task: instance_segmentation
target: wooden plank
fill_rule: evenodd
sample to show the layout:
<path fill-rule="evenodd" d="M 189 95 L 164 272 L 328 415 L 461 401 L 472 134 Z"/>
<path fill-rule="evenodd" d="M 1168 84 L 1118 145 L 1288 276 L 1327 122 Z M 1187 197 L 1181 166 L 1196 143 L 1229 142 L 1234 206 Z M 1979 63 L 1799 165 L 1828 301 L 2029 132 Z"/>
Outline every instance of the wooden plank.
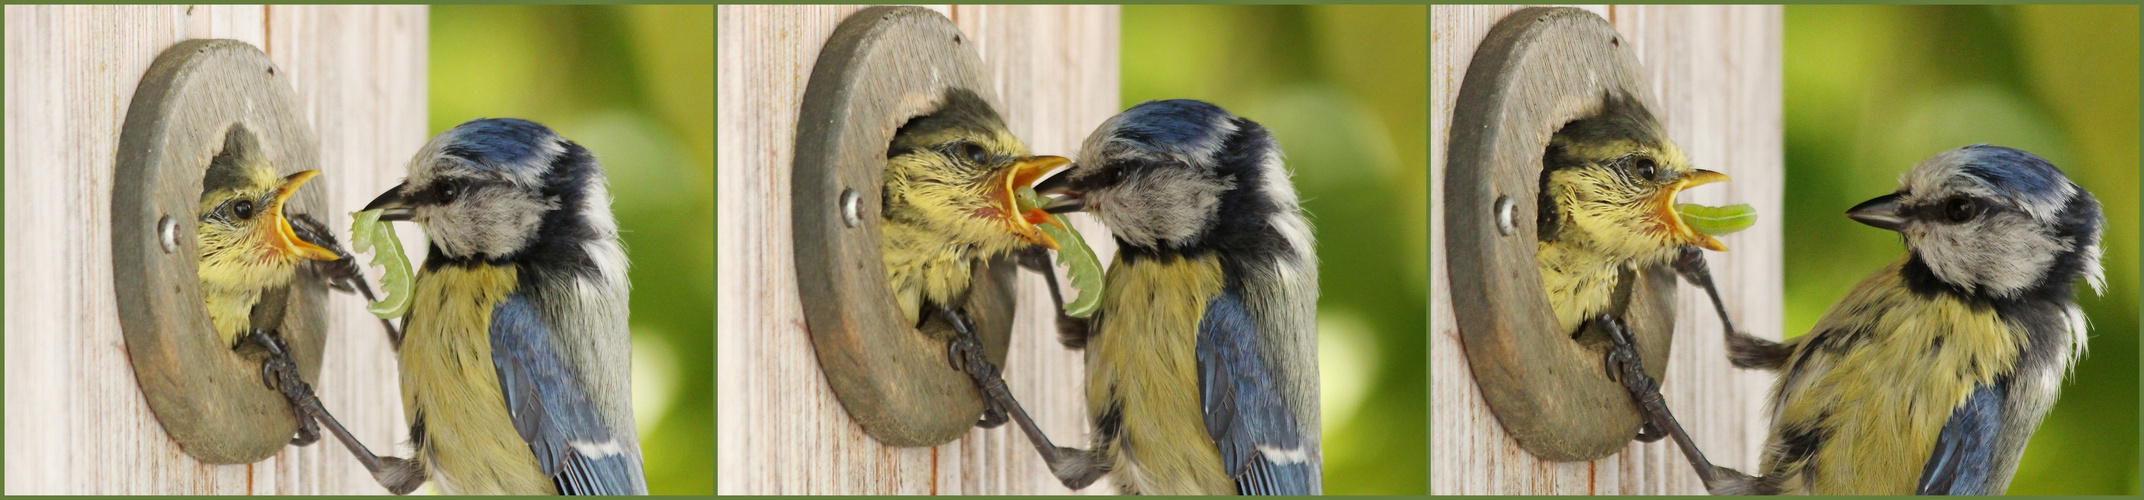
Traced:
<path fill-rule="evenodd" d="M 1780 223 L 1782 161 L 1780 93 L 1782 12 L 1778 6 L 1588 6 L 1617 25 L 1650 73 L 1662 109 L 1656 110 L 1672 137 L 1699 167 L 1729 173 L 1735 181 L 1690 191 L 1684 199 L 1700 203 L 1747 202 L 1764 214 L 1756 227 L 1725 239 L 1733 252 L 1707 254 L 1737 324 L 1762 338 L 1780 337 Z M 1593 462 L 1553 463 L 1533 458 L 1506 435 L 1480 399 L 1451 315 L 1442 229 L 1432 227 L 1431 384 L 1431 494 L 1671 494 L 1704 492 L 1679 451 L 1666 442 L 1632 445 L 1623 453 Z M 1768 374 L 1736 369 L 1726 363 L 1720 328 L 1701 292 L 1684 286 L 1676 299 L 1680 313 L 1663 393 L 1693 436 L 1717 464 L 1746 470 L 1755 466 L 1766 423 L 1762 402 L 1772 380 Z M 1445 145 L 1450 133 L 1450 113 L 1475 46 L 1498 19 L 1522 6 L 1433 6 L 1432 16 L 1433 163 L 1431 221 L 1441 221 Z"/>
<path fill-rule="evenodd" d="M 39 334 L 7 335 L 6 444 L 6 493 L 291 494 L 383 492 L 346 452 L 329 440 L 304 448 L 292 448 L 257 464 L 216 466 L 198 464 L 174 445 L 145 406 L 120 339 L 110 266 L 109 219 L 112 162 L 120 126 L 140 76 L 161 50 L 187 38 L 234 38 L 262 47 L 289 75 L 321 143 L 325 176 L 317 181 L 330 207 L 357 207 L 398 180 L 407 154 L 426 140 L 424 83 L 426 16 L 423 6 L 360 7 L 264 6 L 10 6 L 6 7 L 6 247 L 6 330 Z M 335 295 L 329 305 L 331 334 L 318 391 L 326 405 L 375 451 L 394 453 L 406 434 L 401 421 L 392 354 L 378 325 L 352 295 Z M 348 215 L 334 210 L 318 215 L 336 228 L 348 225 Z"/>
<path fill-rule="evenodd" d="M 717 277 L 718 477 L 719 493 L 918 494 L 1070 493 L 1051 477 L 1025 438 L 1010 426 L 972 432 L 953 443 L 927 448 L 889 448 L 864 435 L 827 388 L 803 322 L 791 250 L 788 187 L 797 108 L 819 49 L 841 20 L 861 6 L 718 6 L 718 262 L 724 263 Z M 1107 6 L 931 6 L 953 19 L 973 40 L 1002 101 L 1009 127 L 1037 153 L 1070 155 L 1087 133 L 1117 110 L 1117 8 Z M 1051 438 L 1063 444 L 1083 445 L 1086 433 L 1080 356 L 1056 344 L 1046 292 L 1039 277 L 1023 272 L 1019 285 L 1020 306 L 1007 363 L 1008 384 Z M 1097 223 L 1078 215 L 1073 222 L 1091 234 L 1104 234 Z M 1104 258 L 1114 249 L 1095 239 Z M 1084 492 L 1113 491 L 1105 483 Z"/>

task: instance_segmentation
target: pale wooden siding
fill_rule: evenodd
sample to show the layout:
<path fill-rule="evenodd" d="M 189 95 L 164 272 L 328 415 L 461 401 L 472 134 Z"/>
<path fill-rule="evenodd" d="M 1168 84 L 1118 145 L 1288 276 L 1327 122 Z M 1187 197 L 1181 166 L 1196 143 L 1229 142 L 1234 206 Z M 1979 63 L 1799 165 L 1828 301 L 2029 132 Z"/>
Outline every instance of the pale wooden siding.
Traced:
<path fill-rule="evenodd" d="M 932 494 L 1065 493 L 1015 426 L 973 431 L 955 442 L 929 448 L 886 448 L 862 432 L 829 391 L 805 327 L 795 276 L 788 195 L 796 114 L 816 57 L 827 36 L 858 6 L 722 6 L 718 8 L 718 263 L 718 493 L 869 493 Z M 1088 132 L 1118 110 L 1118 10 L 1111 6 L 939 6 L 930 7 L 948 15 L 974 40 L 1012 130 L 1039 154 L 1070 155 Z M 1056 344 L 1048 296 L 1038 275 L 1022 272 L 1018 318 L 1006 364 L 1009 385 L 1047 433 L 1061 445 L 1086 446 L 1080 355 Z M 1098 225 L 1080 215 L 1076 221 L 1087 234 L 1104 234 Z M 1108 242 L 1090 238 L 1107 260 Z M 1114 491 L 1104 481 L 1085 492 Z"/>
<path fill-rule="evenodd" d="M 427 14 L 423 6 L 10 6 L 5 9 L 6 407 L 6 493 L 310 494 L 314 493 L 385 493 L 332 438 L 249 465 L 204 466 L 179 450 L 151 415 L 137 386 L 119 329 L 114 293 L 109 224 L 113 168 L 119 130 L 140 77 L 160 51 L 186 38 L 233 38 L 262 47 L 290 78 L 305 116 L 321 140 L 321 187 L 329 207 L 357 208 L 399 180 L 408 155 L 425 141 Z M 329 304 L 330 333 L 318 392 L 331 410 L 376 452 L 407 454 L 393 356 L 377 323 L 354 296 L 334 293 Z M 319 214 L 332 227 L 347 227 L 350 218 L 339 208 Z"/>
<path fill-rule="evenodd" d="M 1673 138 L 1699 167 L 1729 173 L 1734 181 L 1691 190 L 1683 198 L 1697 203 L 1750 202 L 1762 214 L 1756 227 L 1725 239 L 1732 252 L 1707 254 L 1737 325 L 1763 338 L 1781 337 L 1780 232 L 1782 165 L 1781 70 L 1782 10 L 1776 6 L 1586 6 L 1614 23 L 1647 69 L 1662 108 L 1655 110 Z M 1506 434 L 1483 403 L 1466 360 L 1452 314 L 1441 229 L 1432 229 L 1431 492 L 1437 494 L 1700 494 L 1704 491 L 1681 454 L 1668 441 L 1632 446 L 1618 455 L 1592 462 L 1554 463 L 1535 459 Z M 1748 471 L 1755 466 L 1766 423 L 1763 400 L 1772 378 L 1766 373 L 1735 369 L 1726 362 L 1719 324 L 1702 292 L 1684 285 L 1679 295 L 1677 327 L 1663 392 L 1678 417 L 1716 464 Z M 1435 6 L 1432 12 L 1432 225 L 1444 218 L 1440 198 L 1452 109 L 1475 48 L 1495 22 L 1523 6 Z"/>

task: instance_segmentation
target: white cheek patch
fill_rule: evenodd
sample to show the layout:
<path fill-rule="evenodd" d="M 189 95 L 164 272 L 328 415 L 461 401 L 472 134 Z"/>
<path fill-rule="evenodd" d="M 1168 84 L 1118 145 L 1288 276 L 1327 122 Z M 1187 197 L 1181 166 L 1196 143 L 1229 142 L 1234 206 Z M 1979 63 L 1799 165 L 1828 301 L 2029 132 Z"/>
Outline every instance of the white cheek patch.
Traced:
<path fill-rule="evenodd" d="M 1945 282 L 1963 285 L 1977 285 L 1996 296 L 2010 296 L 2035 284 L 2041 279 L 2058 254 L 2068 250 L 2067 245 L 2041 230 L 2040 225 L 2016 213 L 2001 212 L 1962 224 L 1920 221 L 1908 233 L 1909 244 L 1936 275 Z"/>
<path fill-rule="evenodd" d="M 1165 242 L 1182 242 L 1196 236 L 1213 220 L 1220 201 L 1219 197 L 1233 187 L 1228 183 L 1212 183 L 1185 168 L 1146 169 L 1134 175 L 1118 186 L 1089 195 L 1092 211 L 1102 219 L 1116 237 L 1136 246 L 1150 247 Z"/>
<path fill-rule="evenodd" d="M 533 240 L 545 214 L 558 208 L 555 201 L 535 198 L 517 191 L 498 187 L 471 191 L 464 198 L 443 206 L 419 207 L 416 218 L 425 226 L 428 237 L 447 255 L 460 257 L 474 255 L 501 256 L 517 252 Z"/>

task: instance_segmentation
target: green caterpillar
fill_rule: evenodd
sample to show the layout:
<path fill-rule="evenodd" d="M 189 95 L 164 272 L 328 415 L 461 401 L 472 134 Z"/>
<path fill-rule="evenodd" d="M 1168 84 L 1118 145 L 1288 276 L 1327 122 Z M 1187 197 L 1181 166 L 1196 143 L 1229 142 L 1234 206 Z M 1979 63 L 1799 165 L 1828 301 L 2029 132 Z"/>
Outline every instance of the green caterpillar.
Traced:
<path fill-rule="evenodd" d="M 1684 223 L 1698 232 L 1706 235 L 1717 236 L 1734 233 L 1751 227 L 1757 220 L 1757 212 L 1749 204 L 1740 204 L 1718 207 L 1713 207 L 1695 204 L 1677 204 L 1675 207 Z"/>
<path fill-rule="evenodd" d="M 380 283 L 385 297 L 380 301 L 368 305 L 368 311 L 383 319 L 404 316 L 409 310 L 413 293 L 412 268 L 390 222 L 379 221 L 382 210 L 371 210 L 353 213 L 352 238 L 352 247 L 355 251 L 372 253 L 371 266 L 385 268 Z"/>
<path fill-rule="evenodd" d="M 1069 267 L 1068 276 L 1072 285 L 1078 292 L 1078 298 L 1064 305 L 1066 315 L 1085 319 L 1098 309 L 1103 288 L 1103 268 L 1098 258 L 1079 233 L 1070 229 L 1068 224 L 1055 214 L 1049 214 L 1050 221 L 1036 226 L 1060 244 L 1057 253 L 1057 263 Z M 1017 192 L 1018 210 L 1023 213 L 1048 202 L 1029 187 L 1021 187 Z"/>

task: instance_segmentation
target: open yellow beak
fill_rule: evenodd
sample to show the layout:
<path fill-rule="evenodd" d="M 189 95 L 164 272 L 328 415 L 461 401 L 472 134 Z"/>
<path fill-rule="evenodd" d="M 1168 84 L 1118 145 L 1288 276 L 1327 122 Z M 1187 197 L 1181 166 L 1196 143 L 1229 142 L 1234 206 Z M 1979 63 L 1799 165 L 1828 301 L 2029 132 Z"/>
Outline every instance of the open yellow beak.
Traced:
<path fill-rule="evenodd" d="M 335 252 L 306 241 L 298 237 L 282 210 L 288 198 L 310 179 L 320 174 L 318 170 L 310 170 L 288 175 L 278 187 L 265 213 L 273 218 L 273 226 L 269 239 L 271 246 L 280 251 L 306 259 L 319 260 L 334 260 L 341 258 Z"/>
<path fill-rule="evenodd" d="M 1020 160 L 1002 170 L 994 184 L 997 205 L 1000 213 L 1005 219 L 1009 229 L 1025 241 L 1054 250 L 1060 245 L 1034 225 L 1052 220 L 1051 216 L 1039 208 L 1030 208 L 1024 212 L 1019 209 L 1018 192 L 1020 188 L 1030 186 L 1049 172 L 1071 162 L 1067 158 L 1055 156 L 1031 156 Z"/>
<path fill-rule="evenodd" d="M 1712 236 L 1699 233 L 1685 223 L 1675 205 L 1677 196 L 1681 191 L 1690 187 L 1729 180 L 1728 175 L 1708 170 L 1696 170 L 1663 190 L 1653 199 L 1654 215 L 1661 225 L 1668 230 L 1670 236 L 1676 243 L 1691 244 L 1711 251 L 1726 251 L 1727 247 Z"/>

